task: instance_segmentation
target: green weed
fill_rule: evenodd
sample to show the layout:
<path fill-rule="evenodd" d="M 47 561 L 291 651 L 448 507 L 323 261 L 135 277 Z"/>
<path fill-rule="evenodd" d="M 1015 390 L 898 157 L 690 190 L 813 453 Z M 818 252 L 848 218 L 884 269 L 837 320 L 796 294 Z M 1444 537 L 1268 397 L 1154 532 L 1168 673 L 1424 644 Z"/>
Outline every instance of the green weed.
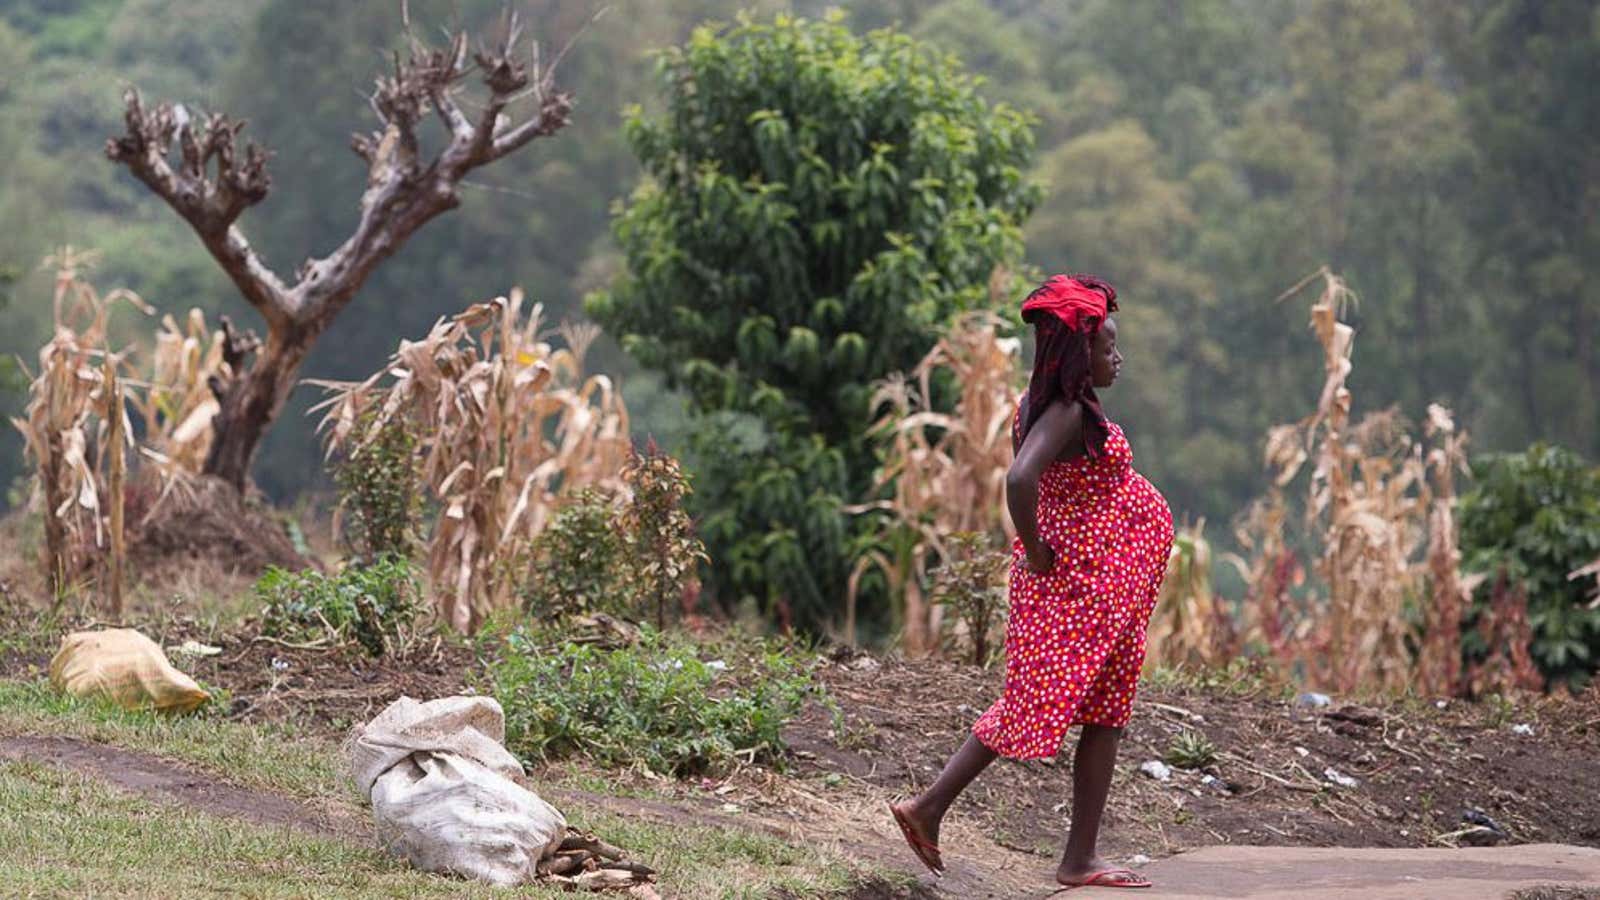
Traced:
<path fill-rule="evenodd" d="M 695 648 L 651 632 L 640 645 L 612 650 L 564 642 L 543 647 L 532 632 L 519 628 L 507 637 L 504 650 L 487 671 L 491 689 L 506 711 L 508 747 L 532 760 L 548 760 L 582 752 L 600 765 L 642 765 L 655 772 L 681 776 L 725 769 L 737 760 L 779 762 L 784 748 L 781 731 L 817 688 L 808 672 L 781 650 L 739 661 L 738 684 L 723 676 L 727 661 L 701 659 Z"/>
<path fill-rule="evenodd" d="M 331 577 L 314 570 L 292 573 L 273 567 L 256 583 L 255 594 L 262 607 L 262 627 L 266 634 L 301 642 L 324 640 L 336 643 L 355 639 L 375 657 L 404 645 L 421 608 L 421 588 L 410 562 L 396 557 L 386 557 L 368 566 L 351 566 Z"/>

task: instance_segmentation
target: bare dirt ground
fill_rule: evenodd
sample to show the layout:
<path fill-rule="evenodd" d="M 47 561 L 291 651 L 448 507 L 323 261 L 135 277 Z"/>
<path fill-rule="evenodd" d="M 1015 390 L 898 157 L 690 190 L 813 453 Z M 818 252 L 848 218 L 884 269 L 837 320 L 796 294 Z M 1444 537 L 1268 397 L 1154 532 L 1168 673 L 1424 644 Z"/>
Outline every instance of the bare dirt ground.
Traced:
<path fill-rule="evenodd" d="M 1366 705 L 1333 699 L 1326 707 L 1303 706 L 1244 675 L 1235 682 L 1204 686 L 1145 686 L 1125 739 L 1108 815 L 1105 849 L 1114 854 L 1161 856 L 1200 846 L 1223 844 L 1371 847 L 1439 847 L 1491 836 L 1461 832 L 1475 823 L 1462 819 L 1469 809 L 1480 812 L 1508 835 L 1506 842 L 1551 841 L 1600 847 L 1600 690 L 1570 700 L 1532 699 L 1517 703 L 1414 702 Z M 844 736 L 835 736 L 830 713 L 814 709 L 792 729 L 791 743 L 802 755 L 801 772 L 819 775 L 834 772 L 889 790 L 915 791 L 932 779 L 975 718 L 1000 690 L 1000 674 L 938 663 L 885 660 L 862 656 L 823 668 L 822 678 L 845 716 Z M 1050 763 L 999 762 L 976 783 L 956 808 L 977 820 L 996 841 L 1029 853 L 1056 853 L 1065 835 L 1070 787 L 1070 751 Z M 1216 750 L 1214 763 L 1191 771 L 1174 767 L 1170 781 L 1158 781 L 1138 771 L 1142 762 L 1161 759 L 1185 730 L 1203 736 Z M 1355 783 L 1339 785 L 1328 770 Z"/>

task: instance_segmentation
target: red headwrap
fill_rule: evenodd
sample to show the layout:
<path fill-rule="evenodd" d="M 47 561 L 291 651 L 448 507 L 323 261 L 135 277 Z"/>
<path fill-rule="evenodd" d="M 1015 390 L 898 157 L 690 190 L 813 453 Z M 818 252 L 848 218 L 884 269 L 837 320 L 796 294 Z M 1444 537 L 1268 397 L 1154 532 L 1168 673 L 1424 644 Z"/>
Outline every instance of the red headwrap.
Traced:
<path fill-rule="evenodd" d="M 1100 456 L 1108 433 L 1106 419 L 1093 389 L 1090 357 L 1093 337 L 1110 312 L 1117 310 L 1116 291 L 1109 283 L 1092 275 L 1053 275 L 1026 298 L 1022 306 L 1022 319 L 1035 325 L 1036 346 L 1035 364 L 1014 437 L 1014 449 L 1018 449 L 1032 424 L 1058 398 L 1083 404 L 1085 453 L 1092 459 Z"/>
<path fill-rule="evenodd" d="M 1048 312 L 1062 321 L 1070 331 L 1094 332 L 1109 313 L 1116 309 L 1115 290 L 1107 283 L 1093 276 L 1071 276 L 1058 274 L 1052 276 L 1027 296 L 1022 306 L 1022 318 L 1028 322 L 1034 322 L 1040 312 Z"/>

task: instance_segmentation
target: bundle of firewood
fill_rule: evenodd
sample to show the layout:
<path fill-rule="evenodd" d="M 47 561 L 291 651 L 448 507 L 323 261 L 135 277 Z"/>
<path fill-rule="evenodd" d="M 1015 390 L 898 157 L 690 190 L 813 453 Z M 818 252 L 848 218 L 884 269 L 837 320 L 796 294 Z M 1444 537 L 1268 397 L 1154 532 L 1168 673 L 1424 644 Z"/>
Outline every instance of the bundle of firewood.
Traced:
<path fill-rule="evenodd" d="M 626 891 L 632 896 L 643 898 L 658 898 L 652 885 L 656 879 L 656 871 L 641 863 L 626 859 L 625 852 L 601 839 L 592 832 L 585 832 L 569 827 L 567 835 L 556 852 L 538 864 L 539 881 L 546 883 L 559 884 L 570 890 L 603 891 Z"/>

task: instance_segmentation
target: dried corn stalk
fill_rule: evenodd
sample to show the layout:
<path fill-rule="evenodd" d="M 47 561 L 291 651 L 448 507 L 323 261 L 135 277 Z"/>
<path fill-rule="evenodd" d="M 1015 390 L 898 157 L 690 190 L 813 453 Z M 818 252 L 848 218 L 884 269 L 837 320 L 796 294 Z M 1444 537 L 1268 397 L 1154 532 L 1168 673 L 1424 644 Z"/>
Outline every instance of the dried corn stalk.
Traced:
<path fill-rule="evenodd" d="M 1426 514 L 1418 492 L 1426 477 L 1421 458 L 1392 411 L 1368 416 L 1358 427 L 1350 424 L 1351 394 L 1347 386 L 1355 330 L 1339 319 L 1343 310 L 1354 299 L 1342 280 L 1325 268 L 1318 273 L 1323 288 L 1311 306 L 1312 326 L 1324 353 L 1324 381 L 1316 410 L 1298 425 L 1275 429 L 1269 437 L 1268 454 L 1279 486 L 1290 484 L 1307 459 L 1313 462 L 1305 511 L 1306 523 L 1323 548 L 1317 566 L 1326 596 L 1306 610 L 1291 654 L 1314 682 L 1345 691 L 1360 685 L 1390 688 L 1406 685 L 1412 673 L 1404 606 L 1420 584 L 1410 558 L 1425 536 Z"/>
<path fill-rule="evenodd" d="M 181 327 L 171 315 L 164 316 L 149 356 L 149 370 L 132 399 L 134 410 L 141 420 L 148 456 L 164 468 L 194 476 L 200 474 L 212 440 L 211 421 L 220 408 L 211 384 L 214 378 L 225 384 L 232 374 L 224 358 L 226 339 L 223 331 L 210 329 L 201 310 L 191 309 Z"/>
<path fill-rule="evenodd" d="M 892 594 L 900 600 L 904 650 L 915 656 L 938 651 L 941 609 L 925 601 L 930 567 L 951 557 L 945 545 L 947 536 L 967 532 L 987 535 L 993 545 L 1005 545 L 1015 533 L 1005 508 L 1005 476 L 1012 459 L 1010 425 L 1021 391 L 1019 340 L 1002 336 L 1004 322 L 992 313 L 978 312 L 961 317 L 912 373 L 912 380 L 896 379 L 884 383 L 873 397 L 873 409 L 883 410 L 872 430 L 885 445 L 885 461 L 877 478 L 879 488 L 892 487 L 892 499 L 851 511 L 887 511 L 885 543 L 900 548 L 893 558 L 876 551 L 862 558 L 850 578 L 845 639 L 854 640 L 856 594 L 862 575 L 875 567 L 884 574 Z M 947 372 L 960 391 L 953 412 L 946 414 L 933 409 L 933 381 L 941 371 Z"/>
<path fill-rule="evenodd" d="M 1342 308 L 1354 299 L 1341 279 L 1324 268 L 1290 291 L 1290 295 L 1320 277 L 1323 287 L 1311 306 L 1312 326 L 1322 347 L 1325 377 L 1316 410 L 1302 422 L 1271 430 L 1265 455 L 1275 481 L 1266 499 L 1257 503 L 1240 527 L 1240 541 L 1254 560 L 1240 565 L 1251 585 L 1249 640 L 1261 640 L 1279 660 L 1317 684 L 1344 691 L 1359 688 L 1397 689 L 1420 686 L 1429 692 L 1452 693 L 1467 689 L 1460 668 L 1460 624 L 1474 584 L 1460 575 L 1453 511 L 1455 500 L 1454 473 L 1464 468 L 1466 436 L 1457 432 L 1447 409 L 1431 406 L 1425 435 L 1431 448 L 1412 440 L 1395 410 L 1369 415 L 1353 426 L 1348 386 L 1354 330 L 1341 320 Z M 1319 593 L 1295 601 L 1288 592 L 1299 568 L 1285 535 L 1288 520 L 1283 491 L 1311 461 L 1305 507 L 1306 544 L 1318 549 Z M 1416 632 L 1408 622 L 1408 608 L 1421 609 Z"/>
<path fill-rule="evenodd" d="M 1212 591 L 1211 576 L 1213 562 L 1211 545 L 1204 535 L 1204 519 L 1193 525 L 1185 525 L 1177 530 L 1160 596 L 1149 624 L 1148 646 L 1154 650 L 1147 658 L 1146 666 L 1206 666 L 1225 665 L 1237 652 L 1237 637 L 1232 619 L 1220 597 Z"/>
<path fill-rule="evenodd" d="M 511 603 L 517 564 L 527 559 L 532 540 L 542 531 L 560 500 L 588 484 L 623 491 L 619 474 L 630 448 L 627 411 L 613 383 L 603 375 L 583 377 L 582 353 L 593 340 L 594 330 L 567 328 L 568 349 L 554 349 L 541 336 L 541 306 L 522 318 L 523 293 L 518 290 L 438 322 L 422 341 L 403 341 L 388 365 L 362 383 L 313 382 L 330 392 L 319 429 L 327 433 L 327 454 L 341 452 L 354 460 L 388 422 L 400 416 L 414 432 L 421 476 L 441 507 L 428 539 L 428 566 L 442 616 L 459 630 L 472 630 L 489 611 Z"/>
<path fill-rule="evenodd" d="M 1453 511 L 1456 505 L 1455 474 L 1468 472 L 1465 433 L 1458 433 L 1449 410 L 1437 404 L 1430 405 L 1426 433 L 1436 444 L 1426 455 L 1430 478 L 1426 567 L 1429 582 L 1428 601 L 1424 609 L 1417 668 L 1417 679 L 1425 692 L 1435 694 L 1458 694 L 1467 689 L 1461 666 L 1461 621 L 1470 607 L 1473 590 L 1483 579 L 1482 575 L 1463 577 L 1460 570 L 1461 556 Z"/>
<path fill-rule="evenodd" d="M 119 289 L 102 297 L 84 277 L 94 257 L 67 247 L 44 260 L 56 270 L 53 300 L 54 334 L 38 353 L 38 372 L 30 378 L 29 399 L 23 417 L 11 420 L 24 437 L 27 454 L 34 460 L 37 471 L 29 504 L 43 513 L 46 539 L 46 566 L 51 590 L 59 602 L 70 580 L 111 549 L 113 580 L 110 591 L 114 603 L 120 599 L 120 561 L 123 541 L 120 505 L 111 502 L 114 480 L 120 488 L 131 438 L 117 376 L 123 358 L 109 350 L 107 329 L 111 306 L 121 300 L 149 313 L 153 311 L 131 292 Z"/>

